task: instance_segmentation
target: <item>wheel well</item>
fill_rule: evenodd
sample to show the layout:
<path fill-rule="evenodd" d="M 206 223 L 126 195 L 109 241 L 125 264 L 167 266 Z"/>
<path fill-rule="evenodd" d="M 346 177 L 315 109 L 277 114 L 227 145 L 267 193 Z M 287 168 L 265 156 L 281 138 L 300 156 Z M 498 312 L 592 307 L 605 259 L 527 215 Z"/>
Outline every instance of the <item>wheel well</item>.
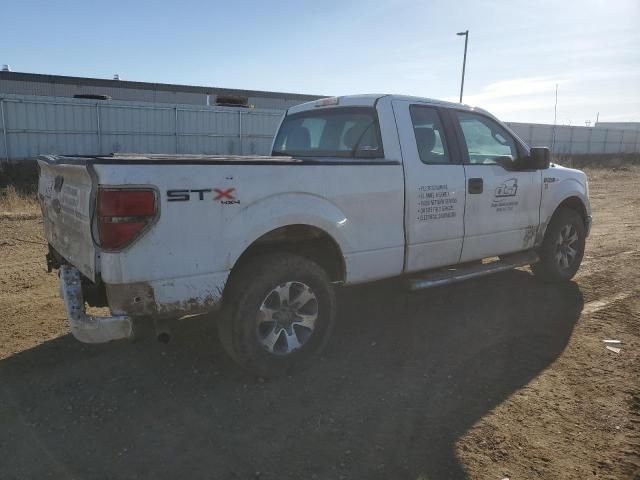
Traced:
<path fill-rule="evenodd" d="M 569 208 L 574 210 L 578 213 L 586 224 L 586 218 L 587 214 L 586 209 L 584 204 L 580 198 L 573 196 L 575 197 L 569 197 L 561 202 L 555 210 L 554 215 L 562 208 Z"/>
<path fill-rule="evenodd" d="M 336 242 L 328 233 L 314 226 L 299 224 L 277 228 L 263 235 L 253 242 L 241 255 L 234 266 L 233 271 L 248 261 L 257 256 L 272 253 L 290 253 L 299 255 L 313 261 L 323 268 L 332 281 L 344 281 L 346 276 L 344 258 L 340 249 Z"/>

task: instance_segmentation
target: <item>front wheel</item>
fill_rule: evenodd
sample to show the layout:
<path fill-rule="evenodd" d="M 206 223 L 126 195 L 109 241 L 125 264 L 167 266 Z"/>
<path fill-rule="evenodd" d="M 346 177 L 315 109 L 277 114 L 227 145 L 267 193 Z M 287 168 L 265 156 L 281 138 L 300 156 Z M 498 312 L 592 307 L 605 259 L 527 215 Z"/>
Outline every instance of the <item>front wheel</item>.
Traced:
<path fill-rule="evenodd" d="M 571 279 L 579 269 L 584 254 L 586 234 L 585 226 L 582 218 L 575 210 L 563 208 L 555 213 L 547 228 L 541 248 L 539 252 L 540 258 L 539 262 L 531 266 L 533 273 L 545 281 L 554 282 L 566 281 Z"/>
<path fill-rule="evenodd" d="M 283 376 L 308 367 L 325 346 L 332 330 L 335 318 L 336 303 L 335 294 L 329 278 L 322 268 L 308 259 L 295 255 L 282 253 L 259 257 L 249 261 L 235 272 L 229 287 L 225 292 L 225 306 L 219 325 L 220 338 L 223 347 L 234 360 L 247 370 L 261 377 L 271 378 Z"/>

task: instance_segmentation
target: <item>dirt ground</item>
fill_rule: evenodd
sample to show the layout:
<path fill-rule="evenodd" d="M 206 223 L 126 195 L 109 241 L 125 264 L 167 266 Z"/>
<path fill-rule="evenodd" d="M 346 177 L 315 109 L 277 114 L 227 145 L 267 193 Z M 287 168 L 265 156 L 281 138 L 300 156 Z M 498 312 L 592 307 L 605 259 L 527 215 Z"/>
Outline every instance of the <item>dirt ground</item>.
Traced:
<path fill-rule="evenodd" d="M 0 217 L 0 479 L 28 478 L 382 479 L 639 479 L 640 471 L 640 167 L 589 171 L 595 223 L 582 267 L 574 282 L 560 286 L 542 285 L 523 269 L 449 287 L 409 295 L 396 281 L 340 290 L 340 313 L 336 330 L 324 357 L 308 372 L 278 381 L 264 382 L 244 374 L 222 353 L 212 318 L 193 317 L 173 326 L 173 341 L 166 346 L 151 339 L 94 346 L 80 344 L 69 335 L 55 275 L 44 272 L 44 247 L 39 219 Z M 606 350 L 602 339 L 622 339 L 620 354 Z"/>

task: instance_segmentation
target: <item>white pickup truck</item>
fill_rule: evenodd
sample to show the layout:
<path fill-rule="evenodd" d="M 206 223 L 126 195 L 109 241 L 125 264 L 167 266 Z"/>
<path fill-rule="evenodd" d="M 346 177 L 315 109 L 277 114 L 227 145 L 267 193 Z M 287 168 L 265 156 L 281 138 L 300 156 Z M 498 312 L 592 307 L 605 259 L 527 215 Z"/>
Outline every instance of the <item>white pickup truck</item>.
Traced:
<path fill-rule="evenodd" d="M 114 154 L 110 156 L 40 156 L 39 196 L 49 248 L 48 265 L 60 269 L 61 290 L 74 336 L 84 342 L 101 342 L 132 337 L 138 317 L 153 317 L 160 326 L 164 319 L 222 309 L 218 318 L 221 343 L 240 365 L 261 376 L 274 377 L 307 366 L 327 342 L 336 316 L 335 286 L 404 276 L 410 289 L 436 286 L 530 264 L 534 274 L 548 281 L 569 281 L 579 268 L 591 222 L 587 180 L 583 172 L 550 164 L 547 148 L 529 148 L 506 126 L 484 110 L 430 99 L 388 95 L 361 95 L 324 99 L 288 109 L 273 143 L 272 157 Z M 100 317 L 87 314 L 84 304 L 108 306 L 112 316 Z"/>

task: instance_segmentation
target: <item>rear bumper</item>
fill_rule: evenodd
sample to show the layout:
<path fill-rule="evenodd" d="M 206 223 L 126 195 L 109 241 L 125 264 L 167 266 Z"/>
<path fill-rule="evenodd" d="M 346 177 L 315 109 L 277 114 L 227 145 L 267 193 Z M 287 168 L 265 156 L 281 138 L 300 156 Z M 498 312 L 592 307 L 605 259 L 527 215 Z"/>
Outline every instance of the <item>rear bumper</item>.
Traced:
<path fill-rule="evenodd" d="M 69 265 L 62 265 L 60 269 L 60 284 L 61 294 L 64 300 L 69 326 L 74 337 L 84 343 L 103 343 L 115 340 L 133 338 L 133 323 L 131 317 L 124 315 L 120 315 L 105 317 L 94 316 L 86 314 L 82 289 L 80 272 L 76 268 Z"/>
<path fill-rule="evenodd" d="M 585 219 L 585 224 L 586 236 L 589 236 L 592 224 L 592 217 L 591 215 L 587 215 Z"/>

